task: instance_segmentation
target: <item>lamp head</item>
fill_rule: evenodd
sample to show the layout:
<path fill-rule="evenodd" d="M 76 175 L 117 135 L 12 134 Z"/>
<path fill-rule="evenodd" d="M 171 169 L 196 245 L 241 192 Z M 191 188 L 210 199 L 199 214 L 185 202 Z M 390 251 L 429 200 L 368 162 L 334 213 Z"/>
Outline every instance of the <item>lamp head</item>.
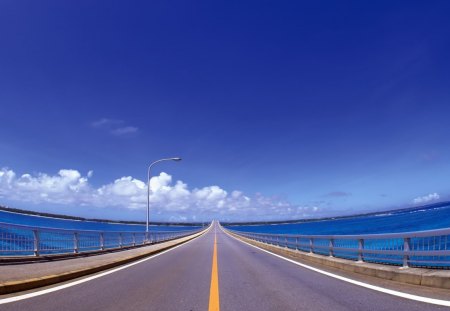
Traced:
<path fill-rule="evenodd" d="M 183 159 L 179 157 L 176 157 L 171 159 L 174 161 L 180 161 Z"/>

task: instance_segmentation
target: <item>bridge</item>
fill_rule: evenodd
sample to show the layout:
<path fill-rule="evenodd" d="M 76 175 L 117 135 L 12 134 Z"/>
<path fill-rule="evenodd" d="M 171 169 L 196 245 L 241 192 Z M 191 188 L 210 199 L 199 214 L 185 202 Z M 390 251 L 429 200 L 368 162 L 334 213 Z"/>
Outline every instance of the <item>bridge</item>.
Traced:
<path fill-rule="evenodd" d="M 450 307 L 450 290 L 442 288 L 434 288 L 396 282 L 302 262 L 290 256 L 275 252 L 251 242 L 251 237 L 242 238 L 221 227 L 216 221 L 208 229 L 159 244 L 155 245 L 95 256 L 47 262 L 34 262 L 25 264 L 0 266 L 0 279 L 9 274 L 26 275 L 44 270 L 45 274 L 64 268 L 74 261 L 91 262 L 105 256 L 120 257 L 129 252 L 143 252 L 146 247 L 156 247 L 154 254 L 137 259 L 88 275 L 43 287 L 1 295 L 0 306 L 1 311 L 17 310 L 293 310 L 444 310 Z M 167 247 L 164 243 L 173 243 Z"/>

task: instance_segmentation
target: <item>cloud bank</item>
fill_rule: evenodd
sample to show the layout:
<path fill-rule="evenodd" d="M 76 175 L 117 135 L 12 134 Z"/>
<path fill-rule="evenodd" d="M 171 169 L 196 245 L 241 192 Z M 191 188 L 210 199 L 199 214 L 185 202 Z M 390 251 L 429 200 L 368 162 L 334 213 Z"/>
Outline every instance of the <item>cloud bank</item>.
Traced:
<path fill-rule="evenodd" d="M 188 185 L 181 181 L 173 182 L 172 177 L 163 172 L 158 176 L 152 177 L 150 181 L 151 194 L 150 199 L 151 211 L 153 215 L 157 215 L 158 220 L 176 220 L 189 221 L 217 219 L 225 221 L 267 220 L 294 219 L 319 216 L 320 208 L 316 206 L 298 206 L 277 197 L 268 197 L 258 194 L 251 197 L 237 190 L 229 192 L 216 185 L 199 188 L 189 189 Z M 40 173 L 34 175 L 26 174 L 19 176 L 11 169 L 3 168 L 0 172 L 0 198 L 16 201 L 38 204 L 46 203 L 75 206 L 85 206 L 102 208 L 115 207 L 132 210 L 146 210 L 147 194 L 147 185 L 144 181 L 128 176 L 122 177 L 99 187 L 94 187 L 89 181 L 94 176 L 91 170 L 84 177 L 79 171 L 71 169 L 62 169 L 55 175 Z"/>
<path fill-rule="evenodd" d="M 437 193 L 432 193 L 427 195 L 415 198 L 413 201 L 414 204 L 422 204 L 427 203 L 438 200 L 440 199 L 440 195 Z"/>

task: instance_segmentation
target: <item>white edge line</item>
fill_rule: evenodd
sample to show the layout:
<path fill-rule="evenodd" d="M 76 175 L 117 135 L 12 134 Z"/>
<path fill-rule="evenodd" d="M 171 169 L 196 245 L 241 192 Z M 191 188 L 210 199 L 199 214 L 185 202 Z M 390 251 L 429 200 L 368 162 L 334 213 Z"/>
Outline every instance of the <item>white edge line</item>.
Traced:
<path fill-rule="evenodd" d="M 22 300 L 27 299 L 46 294 L 57 291 L 77 285 L 86 282 L 105 276 L 110 274 L 133 266 L 149 260 L 173 250 L 177 248 L 185 245 L 195 240 L 203 235 L 201 234 L 191 240 L 164 251 L 143 259 L 121 266 L 117 268 L 88 277 L 75 281 L 65 284 L 34 292 L 16 296 L 2 299 L 0 299 L 0 304 L 5 304 Z M 212 228 L 210 227 L 203 233 L 207 233 Z"/>
<path fill-rule="evenodd" d="M 377 291 L 395 296 L 417 301 L 438 305 L 445 306 L 450 306 L 450 301 L 431 298 L 410 294 L 388 289 L 354 280 L 312 267 L 313 266 L 306 265 L 282 256 L 256 246 L 249 243 L 241 240 L 235 237 L 230 234 L 220 226 L 221 230 L 234 239 L 242 243 L 244 243 L 250 246 L 272 255 L 302 267 L 337 279 L 356 285 Z"/>

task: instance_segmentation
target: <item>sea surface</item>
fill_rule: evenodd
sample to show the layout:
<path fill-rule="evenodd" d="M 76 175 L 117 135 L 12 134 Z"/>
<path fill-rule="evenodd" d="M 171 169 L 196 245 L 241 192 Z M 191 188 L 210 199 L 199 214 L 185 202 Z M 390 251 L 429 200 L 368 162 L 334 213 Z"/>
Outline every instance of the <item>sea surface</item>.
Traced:
<path fill-rule="evenodd" d="M 237 226 L 227 226 L 228 229 L 250 232 L 285 234 L 326 235 L 341 235 L 360 234 L 387 233 L 410 232 L 446 228 L 450 228 L 450 204 L 445 206 L 406 211 L 395 211 L 369 216 L 364 216 L 340 219 L 335 219 L 288 224 L 257 225 Z"/>
<path fill-rule="evenodd" d="M 234 230 L 253 232 L 289 234 L 322 234 L 326 235 L 333 234 L 359 234 L 382 233 L 407 232 L 428 230 L 446 228 L 450 228 L 450 203 L 449 205 L 431 208 L 427 208 L 410 211 L 393 211 L 370 216 L 363 216 L 340 219 L 334 219 L 287 224 L 228 226 L 227 227 Z M 38 227 L 57 228 L 81 230 L 120 231 L 145 231 L 145 225 L 111 223 L 88 221 L 69 220 L 0 211 L 0 222 Z M 150 231 L 173 231 L 194 229 L 199 227 L 187 226 L 151 226 Z"/>
<path fill-rule="evenodd" d="M 38 216 L 2 211 L 0 211 L 0 222 L 14 224 L 31 226 L 36 227 L 82 230 L 115 231 L 128 231 L 141 232 L 145 231 L 145 225 L 113 223 L 87 221 L 71 220 Z M 201 227 L 187 226 L 150 226 L 150 231 L 169 231 L 192 230 Z"/>

